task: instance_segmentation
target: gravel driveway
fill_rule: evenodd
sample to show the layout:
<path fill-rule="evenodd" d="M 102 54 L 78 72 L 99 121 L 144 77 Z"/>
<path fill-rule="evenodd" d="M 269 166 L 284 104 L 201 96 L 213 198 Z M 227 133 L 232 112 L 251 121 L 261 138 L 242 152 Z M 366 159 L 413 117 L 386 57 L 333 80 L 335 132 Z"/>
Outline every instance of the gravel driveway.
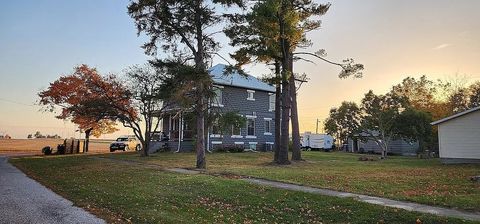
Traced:
<path fill-rule="evenodd" d="M 78 207 L 74 206 L 72 202 L 65 199 L 30 178 L 7 162 L 7 157 L 0 156 L 0 223 L 46 223 L 50 224 L 57 223 L 106 223 L 100 219 Z"/>

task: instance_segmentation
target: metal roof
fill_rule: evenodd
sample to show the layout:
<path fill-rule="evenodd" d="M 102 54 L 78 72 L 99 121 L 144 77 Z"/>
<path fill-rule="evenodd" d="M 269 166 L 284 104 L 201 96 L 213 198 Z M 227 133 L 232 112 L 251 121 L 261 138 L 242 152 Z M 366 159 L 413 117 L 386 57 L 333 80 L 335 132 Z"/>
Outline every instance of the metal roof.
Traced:
<path fill-rule="evenodd" d="M 275 87 L 264 82 L 255 77 L 250 75 L 245 75 L 247 76 L 241 74 L 237 71 L 231 72 L 233 73 L 224 74 L 225 69 L 226 65 L 222 64 L 217 64 L 208 70 L 215 84 L 231 86 L 238 87 L 255 90 L 259 90 L 269 92 L 275 92 Z"/>
<path fill-rule="evenodd" d="M 458 113 L 453 115 L 436 121 L 431 123 L 431 125 L 437 125 L 444 122 L 448 121 L 452 119 L 454 119 L 467 114 L 480 110 L 480 106 Z"/>

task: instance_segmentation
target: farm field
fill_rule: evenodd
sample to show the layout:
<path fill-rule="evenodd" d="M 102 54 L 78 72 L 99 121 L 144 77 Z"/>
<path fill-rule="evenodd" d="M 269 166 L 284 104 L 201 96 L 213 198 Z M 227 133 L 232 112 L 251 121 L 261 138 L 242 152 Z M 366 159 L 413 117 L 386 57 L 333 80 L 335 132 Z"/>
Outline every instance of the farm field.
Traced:
<path fill-rule="evenodd" d="M 458 219 L 441 217 L 364 203 L 348 198 L 340 198 L 278 189 L 252 184 L 233 178 L 216 177 L 209 175 L 193 175 L 168 172 L 147 164 L 126 162 L 102 158 L 106 155 L 77 155 L 73 156 L 60 156 L 11 158 L 10 162 L 32 177 L 61 195 L 111 223 L 476 223 Z M 252 163 L 247 161 L 272 155 L 260 153 L 245 154 L 209 154 L 209 161 L 213 170 L 217 170 L 222 163 L 240 167 L 251 166 Z M 179 162 L 182 160 L 191 159 L 193 154 L 184 154 L 162 153 L 150 158 L 151 162 L 165 158 L 165 167 L 176 167 L 194 161 Z M 117 159 L 136 158 L 136 155 L 114 154 Z M 214 166 L 216 160 L 223 160 Z M 276 168 L 285 172 L 285 168 Z"/>
<path fill-rule="evenodd" d="M 41 154 L 41 149 L 45 146 L 50 146 L 56 148 L 57 144 L 62 144 L 64 140 L 62 139 L 0 139 L 0 155 L 28 155 L 33 154 L 37 155 Z M 109 143 L 114 140 L 99 140 L 94 139 L 90 140 L 89 153 L 105 153 L 109 152 Z"/>

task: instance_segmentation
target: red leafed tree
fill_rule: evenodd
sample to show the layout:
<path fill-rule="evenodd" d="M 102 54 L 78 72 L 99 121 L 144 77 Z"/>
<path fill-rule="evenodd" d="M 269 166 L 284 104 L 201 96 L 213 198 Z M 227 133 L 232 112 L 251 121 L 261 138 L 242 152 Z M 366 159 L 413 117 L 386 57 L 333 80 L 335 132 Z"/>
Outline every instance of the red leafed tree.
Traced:
<path fill-rule="evenodd" d="M 48 88 L 38 94 L 40 98 L 40 104 L 50 111 L 56 111 L 60 109 L 56 117 L 60 119 L 69 120 L 78 125 L 80 129 L 85 132 L 85 138 L 84 151 L 88 153 L 88 148 L 89 138 L 91 134 L 98 137 L 102 134 L 111 133 L 117 130 L 115 121 L 119 114 L 133 118 L 137 117 L 136 111 L 130 107 L 130 99 L 128 93 L 116 79 L 113 75 L 105 77 L 101 76 L 95 68 L 90 68 L 86 65 L 82 65 L 75 68 L 73 73 L 62 77 L 50 84 Z M 111 107 L 112 102 L 111 99 L 115 99 L 115 103 L 118 107 Z"/>

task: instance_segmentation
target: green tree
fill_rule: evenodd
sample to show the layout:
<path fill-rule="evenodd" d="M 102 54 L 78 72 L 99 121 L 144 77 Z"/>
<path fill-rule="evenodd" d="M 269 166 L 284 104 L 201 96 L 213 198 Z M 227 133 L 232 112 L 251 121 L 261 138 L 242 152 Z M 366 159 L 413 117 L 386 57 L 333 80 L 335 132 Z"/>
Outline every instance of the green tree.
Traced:
<path fill-rule="evenodd" d="M 430 113 L 412 108 L 408 108 L 401 113 L 398 117 L 396 121 L 396 125 L 399 131 L 399 135 L 403 139 L 411 142 L 418 141 L 419 145 L 419 151 L 422 152 L 429 148 L 432 142 L 432 128 L 431 124 L 432 120 Z"/>
<path fill-rule="evenodd" d="M 384 95 L 376 95 L 370 90 L 364 97 L 362 100 L 361 109 L 362 113 L 360 131 L 361 131 L 359 137 L 375 141 L 382 149 L 382 158 L 386 158 L 389 147 L 389 143 L 393 140 L 398 139 L 401 135 L 400 129 L 397 125 L 397 121 L 402 111 L 407 108 L 407 102 L 404 98 L 392 93 L 388 93 Z"/>
<path fill-rule="evenodd" d="M 346 142 L 350 138 L 357 134 L 359 130 L 360 126 L 360 109 L 355 102 L 343 102 L 339 108 L 331 108 L 329 115 L 324 124 L 325 131 L 329 134 L 333 136 L 342 143 Z"/>
<path fill-rule="evenodd" d="M 207 63 L 219 48 L 219 44 L 208 30 L 221 22 L 222 15 L 216 12 L 214 7 L 210 5 L 205 1 L 182 0 L 184 1 L 170 0 L 163 1 L 157 0 L 134 0 L 128 7 L 128 13 L 134 20 L 137 26 L 138 34 L 144 33 L 151 38 L 143 47 L 148 55 L 157 55 L 157 48 L 159 47 L 169 54 L 169 58 L 177 58 L 176 62 L 181 67 L 188 65 L 193 68 L 193 76 L 190 83 L 195 83 L 189 91 L 193 100 L 195 105 L 194 110 L 196 117 L 196 149 L 197 157 L 196 168 L 206 168 L 205 149 L 205 119 L 207 111 L 208 99 L 205 95 L 211 88 L 211 78 L 208 74 L 207 69 Z M 243 1 L 229 0 L 222 1 L 216 0 L 210 3 L 216 4 L 218 3 L 228 6 L 235 4 L 242 6 Z M 184 93 L 185 88 L 181 89 Z"/>

